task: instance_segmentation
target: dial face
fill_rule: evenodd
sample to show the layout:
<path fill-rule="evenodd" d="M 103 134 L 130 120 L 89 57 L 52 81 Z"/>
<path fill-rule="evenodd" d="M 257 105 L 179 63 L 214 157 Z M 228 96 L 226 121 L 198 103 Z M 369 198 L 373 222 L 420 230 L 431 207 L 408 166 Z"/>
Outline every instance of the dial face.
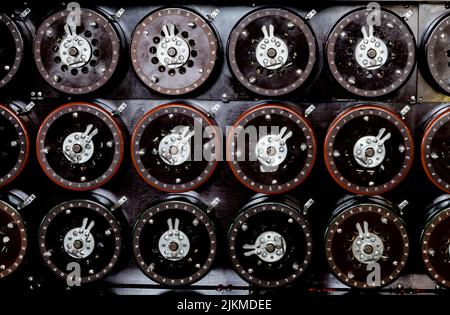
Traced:
<path fill-rule="evenodd" d="M 421 149 L 421 157 L 422 165 L 429 179 L 438 187 L 446 192 L 450 192 L 450 177 L 449 173 L 450 165 L 447 161 L 450 154 L 450 143 L 448 137 L 450 133 L 450 110 L 445 110 L 445 111 L 433 118 L 427 126 L 422 140 Z"/>
<path fill-rule="evenodd" d="M 206 182 L 213 172 L 217 164 L 216 151 L 220 144 L 214 122 L 201 111 L 191 106 L 180 104 L 166 104 L 155 108 L 146 114 L 136 126 L 132 139 L 132 156 L 135 167 L 139 174 L 147 183 L 160 190 L 170 192 L 178 192 L 192 190 Z"/>
<path fill-rule="evenodd" d="M 6 14 L 0 13 L 0 37 L 2 40 L 0 44 L 0 88 L 4 86 L 14 77 L 18 70 L 22 60 L 24 52 L 23 48 L 23 40 L 19 30 L 15 24 Z"/>
<path fill-rule="evenodd" d="M 412 164 L 413 156 L 413 141 L 411 133 L 405 123 L 394 112 L 378 106 L 356 106 L 339 115 L 329 127 L 324 145 L 325 163 L 330 174 L 339 185 L 353 193 L 370 195 L 383 193 L 392 189 L 400 183 L 408 173 Z"/>
<path fill-rule="evenodd" d="M 328 65 L 334 78 L 344 89 L 356 95 L 368 97 L 375 97 L 385 95 L 392 92 L 402 86 L 409 77 L 415 65 L 415 39 L 407 24 L 395 14 L 384 9 L 380 13 L 380 25 L 374 25 L 369 15 L 372 10 L 360 9 L 346 15 L 338 22 L 329 35 L 326 48 Z"/>
<path fill-rule="evenodd" d="M 450 46 L 448 43 L 448 39 L 450 35 L 450 16 L 446 16 L 437 23 L 433 28 L 425 44 L 425 50 L 427 65 L 431 75 L 438 87 L 447 93 L 450 93 Z"/>
<path fill-rule="evenodd" d="M 21 217 L 17 211 L 7 203 L 0 201 L 0 279 L 10 275 L 20 266 L 23 261 L 27 248 L 28 241 L 24 223 Z"/>
<path fill-rule="evenodd" d="M 333 274 L 342 282 L 348 286 L 365 289 L 385 286 L 394 281 L 398 276 L 404 267 L 408 257 L 409 247 L 409 241 L 406 229 L 400 217 L 390 210 L 376 204 L 359 204 L 346 209 L 335 216 L 328 226 L 325 237 L 326 258 Z"/>
<path fill-rule="evenodd" d="M 83 283 L 93 282 L 107 275 L 118 261 L 121 250 L 121 235 L 119 223 L 108 209 L 98 203 L 87 200 L 75 200 L 62 203 L 51 210 L 43 220 L 39 230 L 39 244 L 41 256 L 44 262 L 54 274 L 65 280 L 79 281 Z M 79 265 L 79 279 L 73 278 L 71 273 L 66 270 L 75 263 Z"/>
<path fill-rule="evenodd" d="M 450 260 L 450 209 L 443 209 L 436 214 L 427 224 L 422 234 L 421 243 L 421 251 L 423 260 L 427 271 L 433 280 L 446 287 L 449 287 L 450 281 L 450 270 L 449 266 Z"/>
<path fill-rule="evenodd" d="M 312 240 L 310 228 L 308 223 L 297 210 L 283 204 L 275 203 L 264 203 L 252 207 L 240 213 L 230 228 L 228 238 L 228 247 L 233 266 L 242 278 L 253 285 L 264 287 L 274 287 L 285 286 L 298 278 L 304 271 L 311 259 L 312 249 Z"/>
<path fill-rule="evenodd" d="M 201 279 L 210 269 L 215 257 L 217 245 L 216 240 L 216 235 L 213 222 L 206 214 L 195 205 L 185 202 L 173 200 L 161 203 L 150 208 L 143 213 L 136 223 L 133 235 L 133 249 L 138 265 L 149 278 L 161 284 L 170 285 L 188 285 Z"/>
<path fill-rule="evenodd" d="M 304 20 L 299 16 L 289 11 L 278 9 L 265 9 L 255 11 L 246 16 L 234 27 L 228 42 L 228 55 L 230 68 L 240 83 L 250 90 L 258 94 L 272 96 L 286 94 L 302 86 L 311 74 L 316 60 L 316 42 L 314 34 Z"/>
<path fill-rule="evenodd" d="M 253 107 L 240 116 L 229 134 L 227 142 L 227 151 L 229 164 L 234 174 L 242 184 L 255 191 L 270 194 L 282 193 L 293 189 L 302 183 L 311 172 L 316 156 L 316 140 L 310 125 L 299 113 L 285 106 L 270 104 Z"/>
<path fill-rule="evenodd" d="M 131 57 L 133 66 L 138 77 L 151 89 L 164 95 L 181 95 L 194 91 L 204 84 L 211 75 L 216 64 L 219 47 L 218 39 L 212 28 L 204 18 L 190 10 L 178 8 L 168 8 L 153 12 L 145 18 L 134 30 L 131 43 Z"/>
<path fill-rule="evenodd" d="M 70 94 L 83 94 L 95 91 L 107 83 L 111 78 L 117 67 L 120 53 L 120 45 L 119 38 L 111 23 L 104 17 L 98 13 L 87 9 L 80 9 L 79 18 L 79 25 L 71 26 L 66 22 L 75 14 L 70 10 L 63 10 L 48 17 L 41 25 L 37 31 L 34 43 L 34 56 L 37 67 L 41 75 L 51 86 L 60 91 Z"/>
<path fill-rule="evenodd" d="M 124 137 L 118 124 L 109 112 L 96 105 L 88 103 L 70 103 L 60 107 L 51 113 L 42 124 L 37 137 L 37 151 L 39 162 L 46 175 L 53 181 L 64 188 L 74 190 L 91 190 L 101 186 L 111 179 L 119 169 L 124 153 Z"/>
<path fill-rule="evenodd" d="M 29 149 L 29 137 L 24 125 L 20 118 L 8 107 L 5 105 L 0 104 L 0 188 L 14 180 L 22 171 L 28 159 Z"/>

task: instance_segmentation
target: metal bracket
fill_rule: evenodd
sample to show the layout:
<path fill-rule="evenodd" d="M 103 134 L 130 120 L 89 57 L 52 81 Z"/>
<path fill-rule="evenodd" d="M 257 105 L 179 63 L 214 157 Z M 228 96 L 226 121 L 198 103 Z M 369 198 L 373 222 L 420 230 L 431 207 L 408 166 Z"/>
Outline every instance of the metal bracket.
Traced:
<path fill-rule="evenodd" d="M 402 17 L 404 21 L 406 21 L 413 15 L 413 11 L 412 10 L 408 10 Z"/>
<path fill-rule="evenodd" d="M 404 213 L 403 211 L 405 207 L 406 207 L 410 204 L 409 203 L 406 199 L 402 201 L 398 206 L 398 207 L 400 210 L 400 214 L 403 215 Z"/>
<path fill-rule="evenodd" d="M 121 8 L 115 13 L 114 18 L 116 20 L 120 19 L 123 14 L 125 13 L 125 9 L 123 8 Z"/>
<path fill-rule="evenodd" d="M 305 19 L 307 20 L 311 20 L 316 14 L 317 13 L 316 10 L 312 9 L 306 16 Z"/>
<path fill-rule="evenodd" d="M 36 199 L 36 195 L 35 194 L 31 194 L 25 201 L 18 206 L 18 210 L 22 209 L 29 205 Z"/>
<path fill-rule="evenodd" d="M 307 215 L 308 211 L 308 209 L 316 202 L 311 198 L 304 204 L 303 211 L 303 215 Z"/>
<path fill-rule="evenodd" d="M 311 104 L 305 111 L 305 117 L 308 117 L 316 108 L 315 106 Z"/>
<path fill-rule="evenodd" d="M 123 196 L 111 207 L 111 211 L 114 211 L 121 207 L 121 206 L 127 202 L 128 198 L 125 196 Z"/>
<path fill-rule="evenodd" d="M 112 116 L 117 116 L 121 114 L 127 107 L 128 106 L 124 101 L 117 109 L 112 112 Z"/>
<path fill-rule="evenodd" d="M 218 197 L 216 197 L 210 204 L 207 210 L 208 213 L 215 209 L 220 203 L 221 201 L 222 200 Z"/>
<path fill-rule="evenodd" d="M 24 115 L 30 112 L 36 105 L 32 100 L 30 103 L 26 105 L 24 109 L 19 110 L 18 114 L 19 116 Z"/>
<path fill-rule="evenodd" d="M 31 9 L 30 8 L 26 8 L 25 10 L 20 13 L 20 17 L 21 19 L 25 19 L 31 12 Z"/>
<path fill-rule="evenodd" d="M 209 116 L 213 117 L 215 116 L 222 106 L 222 104 L 218 103 L 214 105 L 209 112 Z"/>
<path fill-rule="evenodd" d="M 35 103 L 31 101 L 30 103 L 26 105 L 25 110 L 25 112 L 29 112 L 34 108 L 36 104 Z"/>
<path fill-rule="evenodd" d="M 404 119 L 406 115 L 411 109 L 412 108 L 408 105 L 406 105 L 400 112 L 401 115 L 403 119 Z"/>
<path fill-rule="evenodd" d="M 215 9 L 212 13 L 207 15 L 208 19 L 211 21 L 213 21 L 218 14 L 220 14 L 221 11 L 219 9 Z"/>

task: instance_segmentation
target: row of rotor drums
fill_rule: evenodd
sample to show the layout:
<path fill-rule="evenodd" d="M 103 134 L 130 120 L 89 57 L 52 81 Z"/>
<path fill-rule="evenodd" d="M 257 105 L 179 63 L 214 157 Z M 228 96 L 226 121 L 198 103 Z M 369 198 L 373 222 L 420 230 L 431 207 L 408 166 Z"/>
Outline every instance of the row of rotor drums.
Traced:
<path fill-rule="evenodd" d="M 254 11 L 241 18 L 229 35 L 226 51 L 231 72 L 240 83 L 254 93 L 269 96 L 283 95 L 302 87 L 314 73 L 319 59 L 319 44 L 313 30 L 306 19 L 288 10 L 267 8 Z M 380 11 L 378 24 L 370 23 L 370 10 L 362 8 L 350 12 L 341 18 L 329 33 L 325 47 L 326 59 L 331 74 L 339 85 L 349 92 L 362 97 L 375 97 L 389 94 L 403 85 L 411 75 L 416 62 L 416 45 L 413 33 L 402 17 L 386 9 Z M 123 61 L 125 41 L 119 23 L 101 12 L 75 6 L 72 2 L 67 9 L 57 12 L 45 19 L 36 32 L 33 51 L 38 71 L 51 86 L 62 92 L 70 94 L 84 94 L 97 90 L 109 81 Z M 130 47 L 131 61 L 136 74 L 148 88 L 164 95 L 182 95 L 200 88 L 214 72 L 221 54 L 219 38 L 212 24 L 200 14 L 186 8 L 167 8 L 155 11 L 146 16 L 135 28 L 132 34 Z M 450 32 L 450 16 L 444 15 L 430 27 L 422 47 L 431 81 L 444 92 L 450 93 L 449 50 L 447 43 Z M 25 51 L 23 37 L 19 28 L 6 14 L 0 14 L 1 53 L 0 64 L 0 87 L 7 84 L 19 69 Z"/>
<path fill-rule="evenodd" d="M 136 170 L 144 181 L 158 190 L 175 193 L 193 190 L 206 182 L 213 173 L 219 161 L 226 159 L 232 172 L 241 184 L 256 192 L 268 194 L 281 194 L 298 187 L 311 173 L 315 161 L 318 144 L 312 128 L 306 117 L 292 106 L 277 104 L 265 104 L 252 107 L 240 115 L 229 130 L 225 142 L 222 130 L 208 113 L 196 106 L 178 103 L 170 103 L 155 107 L 146 113 L 136 125 L 131 140 L 131 157 Z M 403 119 L 394 111 L 378 105 L 354 105 L 342 111 L 330 125 L 324 141 L 324 160 L 329 173 L 337 184 L 352 193 L 362 195 L 373 195 L 385 193 L 399 184 L 407 176 L 413 161 L 413 138 Z M 43 121 L 37 133 L 35 145 L 39 163 L 46 175 L 56 184 L 66 189 L 82 191 L 96 189 L 110 180 L 118 172 L 125 154 L 127 134 L 120 117 L 109 105 L 79 102 L 62 105 L 50 113 Z M 0 186 L 5 186 L 15 179 L 24 168 L 30 154 L 30 138 L 27 126 L 27 116 L 19 109 L 11 105 L 0 105 Z M 434 112 L 425 120 L 420 150 L 420 157 L 424 171 L 431 182 L 444 191 L 450 194 L 450 180 L 448 159 L 450 148 L 447 137 L 450 132 L 450 108 L 444 107 Z"/>
<path fill-rule="evenodd" d="M 207 274 L 213 265 L 216 253 L 221 250 L 216 232 L 214 215 L 198 198 L 182 195 L 173 195 L 168 199 L 159 201 L 143 211 L 135 224 L 129 245 L 126 237 L 127 225 L 120 207 L 105 196 L 93 193 L 89 198 L 66 201 L 55 206 L 45 216 L 38 230 L 38 243 L 41 261 L 61 280 L 89 283 L 102 278 L 117 269 L 127 247 L 131 246 L 137 265 L 152 281 L 169 286 L 179 286 L 193 284 Z M 330 270 L 345 285 L 362 289 L 383 287 L 396 280 L 404 268 L 408 258 L 410 243 L 406 227 L 395 205 L 380 197 L 349 197 L 340 201 L 331 216 L 324 237 L 324 250 Z M 311 227 L 298 202 L 287 197 L 275 198 L 260 196 L 254 198 L 239 211 L 228 232 L 227 245 L 230 260 L 237 274 L 252 285 L 262 287 L 278 287 L 291 284 L 304 274 L 310 264 L 313 252 L 322 250 L 313 247 Z M 448 233 L 450 226 L 450 195 L 443 195 L 430 205 L 420 241 L 421 258 L 424 266 L 430 277 L 440 285 L 450 288 L 450 241 Z M 15 272 L 26 258 L 30 234 L 21 214 L 25 198 L 21 192 L 13 191 L 0 199 L 0 281 Z M 78 264 L 78 274 L 70 273 L 72 264 Z"/>

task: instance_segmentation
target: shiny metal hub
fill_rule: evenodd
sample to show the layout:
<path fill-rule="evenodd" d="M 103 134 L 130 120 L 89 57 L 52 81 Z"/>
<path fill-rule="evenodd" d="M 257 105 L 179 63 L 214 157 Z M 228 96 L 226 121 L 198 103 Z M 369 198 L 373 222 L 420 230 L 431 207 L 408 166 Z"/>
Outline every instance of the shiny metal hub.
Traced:
<path fill-rule="evenodd" d="M 190 157 L 191 153 L 191 149 L 190 138 L 194 135 L 194 131 L 191 131 L 189 126 L 180 126 L 172 130 L 170 134 L 164 136 L 159 145 L 158 151 L 161 158 L 164 162 L 170 165 L 178 165 L 182 164 L 187 161 Z"/>
<path fill-rule="evenodd" d="M 279 68 L 283 66 L 286 62 L 288 58 L 289 54 L 288 48 L 286 44 L 283 40 L 278 37 L 274 35 L 274 27 L 271 23 L 268 27 L 265 24 L 261 29 L 264 37 L 258 44 L 256 48 L 256 58 L 259 64 L 263 67 L 267 69 L 274 70 Z"/>
<path fill-rule="evenodd" d="M 358 236 L 355 239 L 352 244 L 352 251 L 354 256 L 358 261 L 362 263 L 367 264 L 378 261 L 382 257 L 384 249 L 383 242 L 379 236 L 373 233 L 369 232 L 368 222 L 364 221 L 363 225 L 364 227 L 364 231 L 359 222 L 355 225 L 358 232 Z"/>
<path fill-rule="evenodd" d="M 88 218 L 84 218 L 81 227 L 73 228 L 65 235 L 64 240 L 64 249 L 67 254 L 74 258 L 79 259 L 83 259 L 89 257 L 92 253 L 95 247 L 95 240 L 90 230 L 94 227 L 95 223 L 94 221 L 91 221 L 88 226 Z"/>
<path fill-rule="evenodd" d="M 355 52 L 355 57 L 357 62 L 362 68 L 372 70 L 377 69 L 381 67 L 386 63 L 388 56 L 388 49 L 386 44 L 379 38 L 374 36 L 373 31 L 373 25 L 368 25 L 368 27 L 364 26 L 360 29 L 363 35 L 363 39 L 357 44 Z"/>
<path fill-rule="evenodd" d="M 82 36 L 78 35 L 69 36 L 65 37 L 61 43 L 59 50 L 60 54 L 61 62 L 66 65 L 73 68 L 78 68 L 87 65 L 91 58 L 92 54 L 92 48 L 87 39 Z"/>
<path fill-rule="evenodd" d="M 386 130 L 385 128 L 381 128 L 377 136 L 365 136 L 360 138 L 355 144 L 353 149 L 353 153 L 354 157 L 358 164 L 366 168 L 373 168 L 378 166 L 384 161 L 386 154 L 386 149 L 384 143 L 391 137 L 391 133 L 385 134 Z"/>
<path fill-rule="evenodd" d="M 261 164 L 261 171 L 265 172 L 276 171 L 276 167 L 283 163 L 287 156 L 288 152 L 288 148 L 285 142 L 293 135 L 292 131 L 288 131 L 286 127 L 283 127 L 280 131 L 278 135 L 267 135 L 260 138 L 255 147 L 255 153 L 258 159 Z"/>
<path fill-rule="evenodd" d="M 175 35 L 175 25 L 173 24 L 163 25 L 162 32 L 164 35 L 161 41 L 157 47 L 157 55 L 161 63 L 165 66 L 170 69 L 176 69 L 182 67 L 188 60 L 190 56 L 190 49 L 188 44 L 182 37 Z"/>
<path fill-rule="evenodd" d="M 184 232 L 179 230 L 179 219 L 175 218 L 173 221 L 170 217 L 167 221 L 168 226 L 168 230 L 162 234 L 160 238 L 158 243 L 158 247 L 159 251 L 164 258 L 173 261 L 178 261 L 186 257 L 190 249 L 190 242 L 188 237 Z"/>
<path fill-rule="evenodd" d="M 69 161 L 73 163 L 80 164 L 85 163 L 91 159 L 94 153 L 94 144 L 92 139 L 98 132 L 97 128 L 93 129 L 93 125 L 89 124 L 85 132 L 75 132 L 68 135 L 65 139 L 63 143 L 63 149 L 64 155 Z"/>
<path fill-rule="evenodd" d="M 285 240 L 282 235 L 276 232 L 272 231 L 266 231 L 259 235 L 256 239 L 255 244 L 245 244 L 243 247 L 244 250 L 250 250 L 244 253 L 244 257 L 245 256 L 257 255 L 263 262 L 271 263 L 279 261 L 284 255 L 286 251 L 286 244 Z"/>

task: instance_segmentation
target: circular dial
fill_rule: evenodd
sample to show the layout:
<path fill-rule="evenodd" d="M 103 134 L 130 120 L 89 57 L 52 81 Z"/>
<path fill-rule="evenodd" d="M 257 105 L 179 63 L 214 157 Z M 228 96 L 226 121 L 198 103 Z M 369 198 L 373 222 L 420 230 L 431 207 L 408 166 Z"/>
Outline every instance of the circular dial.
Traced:
<path fill-rule="evenodd" d="M 182 95 L 193 91 L 202 86 L 212 73 L 216 63 L 219 47 L 218 39 L 212 28 L 204 18 L 190 10 L 178 8 L 168 8 L 153 12 L 145 18 L 134 30 L 131 43 L 131 60 L 137 75 L 148 87 L 157 92 L 167 95 Z"/>
<path fill-rule="evenodd" d="M 6 14 L 0 13 L 0 37 L 2 40 L 0 44 L 0 88 L 6 85 L 14 76 L 18 70 L 22 60 L 24 52 L 24 43 L 20 31 L 16 25 Z"/>
<path fill-rule="evenodd" d="M 421 251 L 423 260 L 427 271 L 433 280 L 446 287 L 450 287 L 450 271 L 449 267 L 450 259 L 450 211 L 448 208 L 444 208 L 435 214 L 427 223 L 425 228 L 422 233 L 421 244 Z"/>
<path fill-rule="evenodd" d="M 450 35 L 450 16 L 447 15 L 436 24 L 433 27 L 425 43 L 425 52 L 428 69 L 436 84 L 447 93 L 450 93 L 450 45 L 448 42 Z"/>
<path fill-rule="evenodd" d="M 20 214 L 12 207 L 8 204 L 0 200 L 0 279 L 9 275 L 15 271 L 22 263 L 27 249 L 27 236 L 24 223 L 21 218 Z"/>
<path fill-rule="evenodd" d="M 104 85 L 109 81 L 117 67 L 120 53 L 120 43 L 119 38 L 111 23 L 100 14 L 88 9 L 82 9 L 77 13 L 68 9 L 54 14 L 47 18 L 41 25 L 37 31 L 34 46 L 34 55 L 38 70 L 44 79 L 57 90 L 70 94 L 83 94 L 95 91 Z M 78 25 L 70 21 L 79 19 Z"/>
<path fill-rule="evenodd" d="M 241 115 L 230 131 L 227 142 L 227 151 L 229 164 L 234 174 L 242 184 L 255 191 L 270 194 L 282 193 L 290 190 L 301 184 L 311 172 L 316 156 L 316 140 L 310 125 L 303 116 L 288 107 L 280 105 L 268 104 L 252 108 Z"/>
<path fill-rule="evenodd" d="M 229 64 L 233 73 L 240 83 L 250 90 L 258 94 L 272 96 L 286 94 L 300 87 L 309 77 L 313 69 L 316 59 L 316 42 L 314 34 L 304 20 L 299 16 L 289 11 L 280 9 L 261 9 L 253 12 L 246 16 L 234 27 L 228 42 L 228 52 Z"/>
<path fill-rule="evenodd" d="M 450 142 L 447 137 L 450 133 L 450 109 L 447 109 L 434 117 L 427 125 L 421 144 L 421 158 L 422 164 L 427 176 L 436 186 L 445 191 L 450 193 L 450 174 L 449 176 L 450 165 L 447 161 L 450 156 Z"/>
<path fill-rule="evenodd" d="M 210 269 L 216 254 L 216 235 L 213 221 L 199 208 L 193 204 L 182 201 L 173 200 L 160 203 L 151 207 L 143 213 L 136 223 L 133 234 L 133 247 L 135 257 L 140 268 L 149 278 L 161 284 L 170 285 L 188 285 L 201 279 Z"/>
<path fill-rule="evenodd" d="M 9 183 L 17 177 L 23 169 L 28 159 L 29 149 L 29 136 L 21 119 L 10 108 L 5 105 L 0 104 L 0 187 L 1 187 Z"/>
<path fill-rule="evenodd" d="M 332 30 L 328 38 L 326 47 L 327 59 L 332 75 L 341 86 L 348 91 L 359 96 L 374 97 L 385 95 L 399 88 L 409 77 L 415 65 L 415 39 L 407 24 L 400 17 L 382 8 L 379 16 L 381 25 L 374 25 L 370 16 L 371 10 L 360 9 L 350 13 L 341 19 Z"/>
<path fill-rule="evenodd" d="M 37 153 L 40 165 L 48 177 L 57 184 L 65 188 L 73 190 L 92 190 L 104 184 L 112 178 L 119 169 L 124 153 L 124 137 L 118 124 L 109 112 L 96 105 L 88 103 L 75 102 L 64 105 L 53 111 L 43 122 L 38 133 L 37 142 Z"/>
<path fill-rule="evenodd" d="M 51 210 L 45 217 L 41 224 L 39 231 L 39 245 L 41 256 L 44 262 L 54 274 L 63 279 L 79 280 L 84 283 L 95 281 L 108 274 L 118 261 L 121 250 L 121 232 L 119 223 L 110 211 L 102 205 L 89 200 L 73 200 L 62 203 Z M 66 271 L 71 263 L 78 264 L 80 273 L 78 279 L 72 279 L 73 273 Z"/>
<path fill-rule="evenodd" d="M 329 173 L 339 185 L 353 193 L 370 195 L 383 193 L 392 189 L 400 183 L 406 176 L 412 164 L 413 156 L 413 141 L 412 136 L 408 128 L 401 118 L 393 112 L 378 106 L 356 106 L 340 114 L 333 122 L 329 128 L 326 137 L 324 147 L 325 162 Z"/>
<path fill-rule="evenodd" d="M 348 286 L 365 289 L 385 286 L 394 281 L 402 270 L 408 257 L 409 241 L 406 229 L 401 219 L 392 211 L 383 206 L 369 203 L 360 203 L 346 208 L 336 214 L 329 224 L 325 236 L 325 247 L 327 261 L 334 275 L 342 282 Z"/>
<path fill-rule="evenodd" d="M 216 124 L 201 111 L 191 106 L 180 104 L 165 104 L 157 107 L 147 113 L 136 126 L 132 139 L 132 156 L 135 167 L 141 177 L 149 184 L 158 189 L 168 192 L 180 192 L 194 189 L 207 181 L 217 165 L 215 149 L 219 147 L 219 142 Z"/>
<path fill-rule="evenodd" d="M 302 216 L 298 210 L 284 204 L 268 202 L 258 204 L 250 207 L 241 212 L 230 228 L 228 238 L 228 247 L 233 266 L 243 279 L 254 285 L 264 287 L 277 287 L 286 285 L 297 279 L 304 271 L 311 259 L 312 243 L 311 231 L 308 223 Z"/>

